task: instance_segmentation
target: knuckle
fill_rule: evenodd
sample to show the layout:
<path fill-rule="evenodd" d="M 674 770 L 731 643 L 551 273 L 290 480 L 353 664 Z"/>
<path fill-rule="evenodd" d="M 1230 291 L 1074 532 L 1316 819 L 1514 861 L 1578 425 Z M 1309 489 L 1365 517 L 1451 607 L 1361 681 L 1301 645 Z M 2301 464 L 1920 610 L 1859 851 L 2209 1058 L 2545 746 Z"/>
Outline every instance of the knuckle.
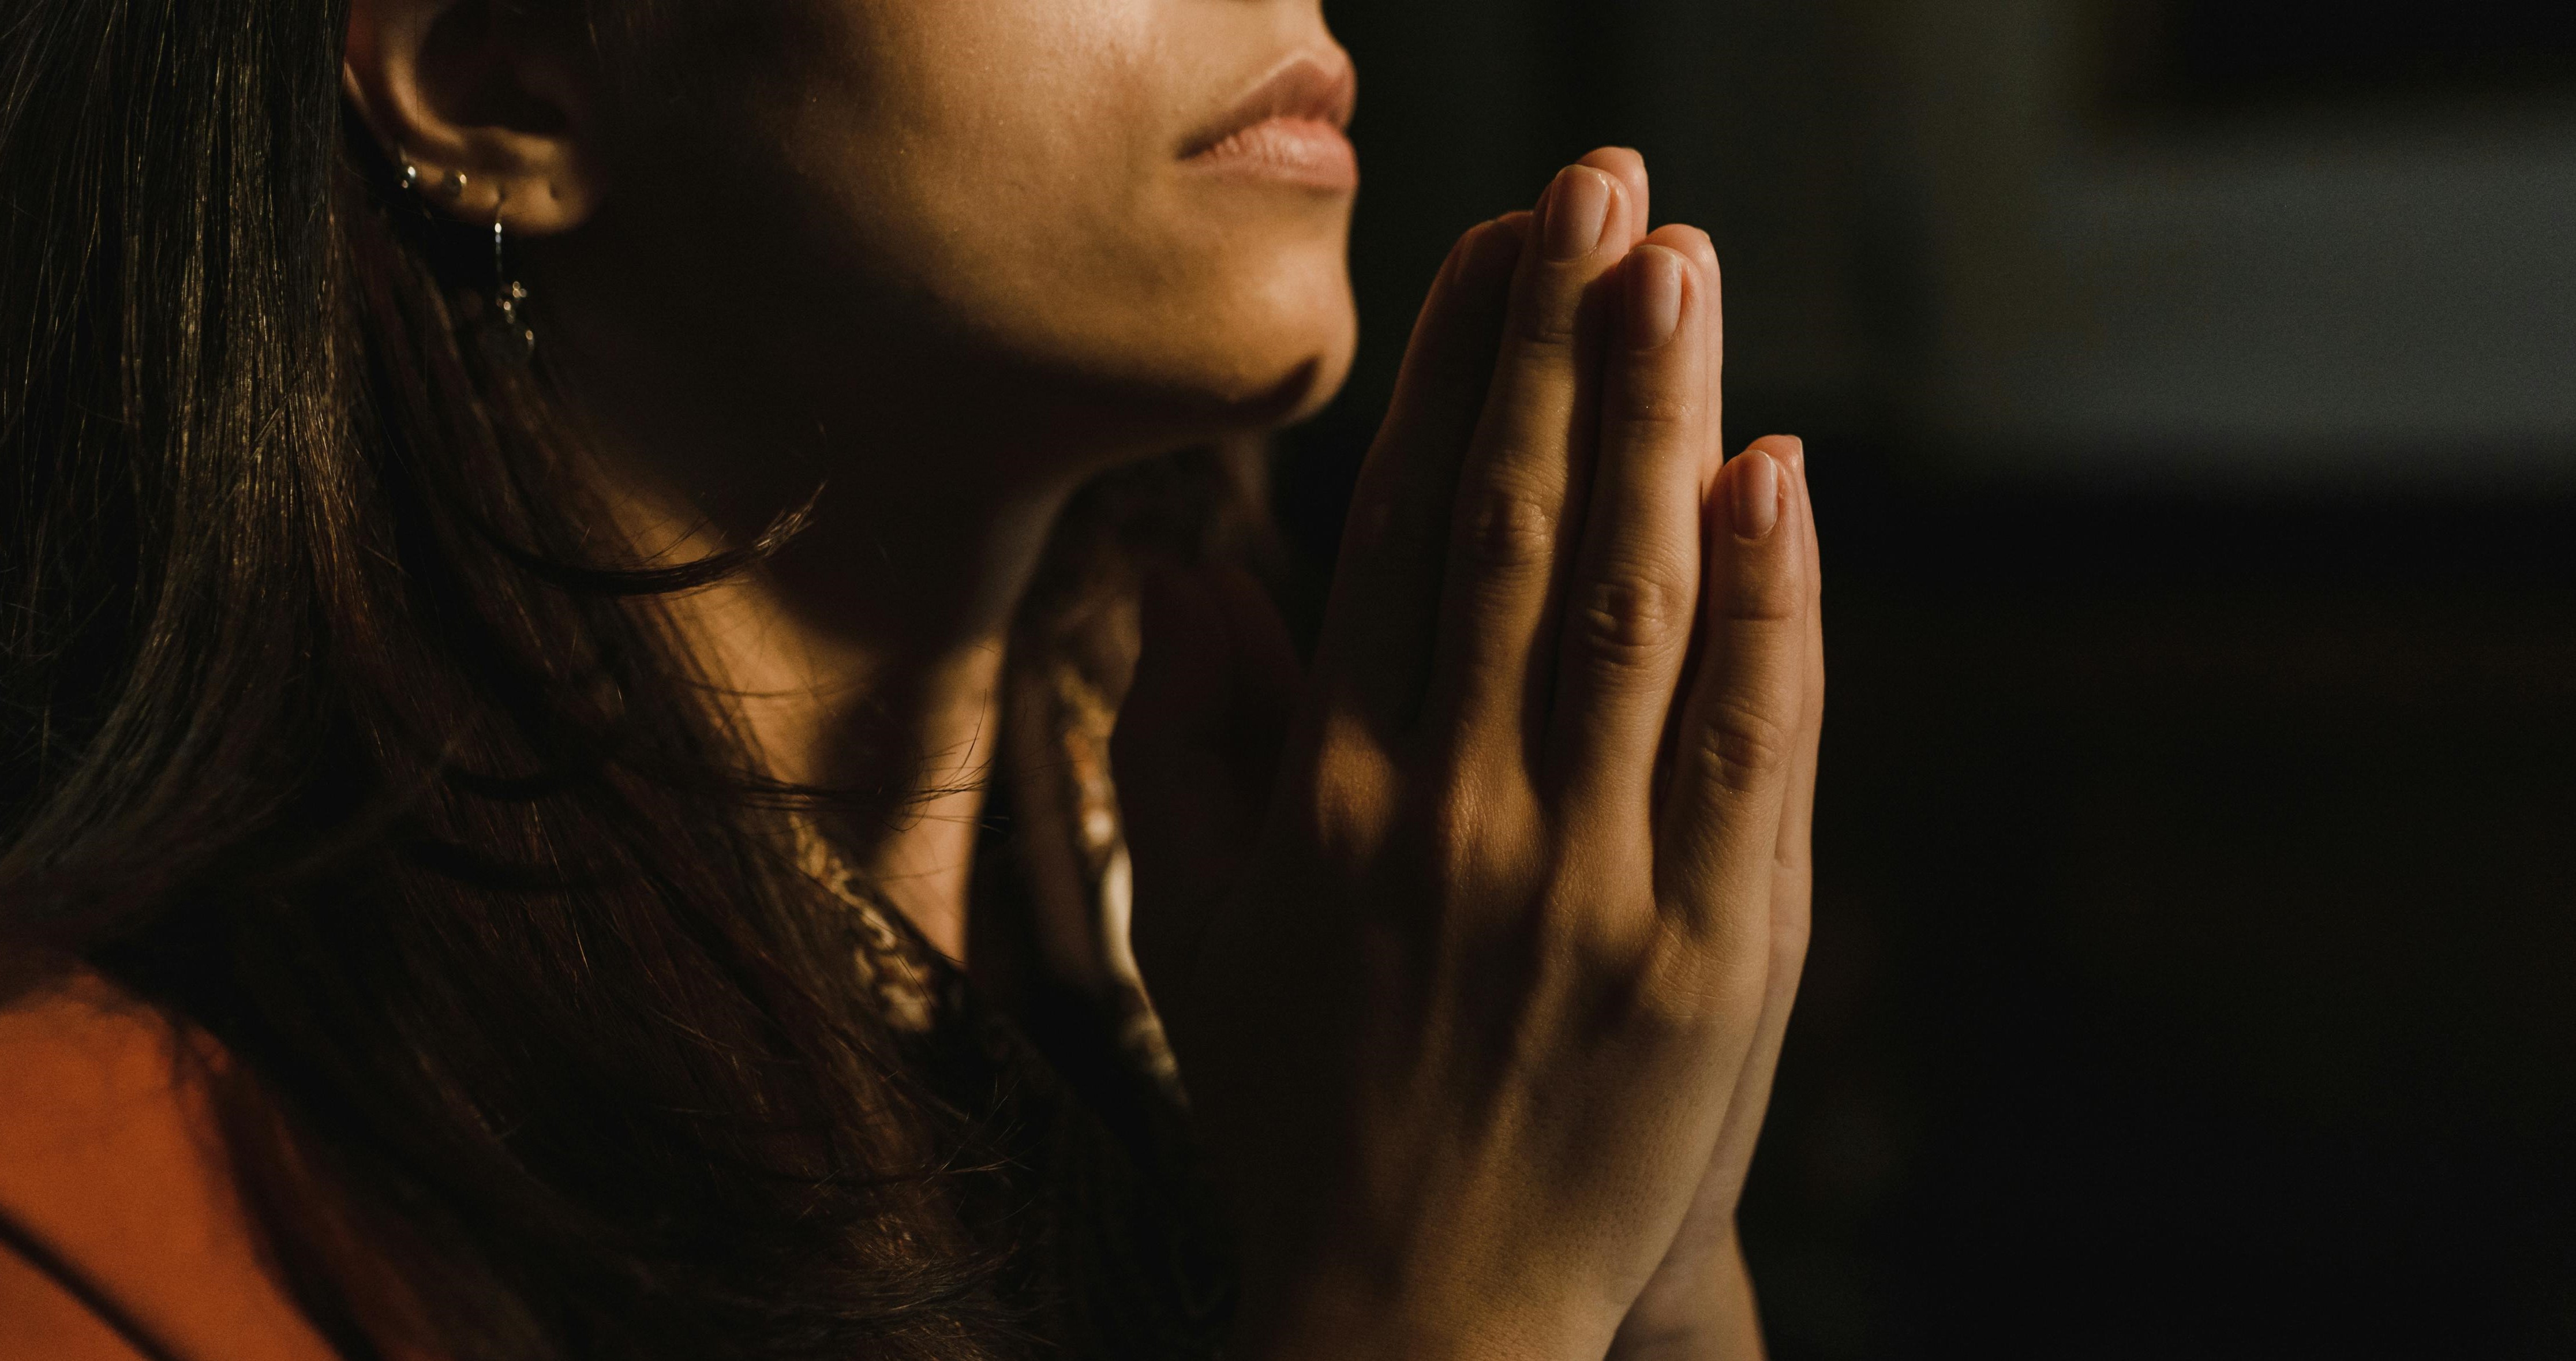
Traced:
<path fill-rule="evenodd" d="M 1803 594 L 1793 572 L 1777 564 L 1764 564 L 1734 573 L 1724 596 L 1724 612 L 1727 619 L 1740 623 L 1761 624 L 1784 624 L 1798 619 L 1803 605 Z"/>
<path fill-rule="evenodd" d="M 1769 787 L 1786 772 L 1793 744 L 1787 724 L 1776 714 L 1750 698 L 1739 696 L 1715 700 L 1688 745 L 1701 776 L 1716 787 L 1738 794 L 1748 794 Z"/>
<path fill-rule="evenodd" d="M 1347 860 L 1366 858 L 1382 838 L 1389 818 L 1392 778 L 1384 757 L 1357 738 L 1328 739 L 1321 756 L 1304 771 L 1294 792 L 1294 805 L 1303 814 L 1305 838 L 1328 858 Z"/>
<path fill-rule="evenodd" d="M 1592 661 L 1617 667 L 1643 666 L 1664 659 L 1688 634 L 1693 603 L 1676 573 L 1660 568 L 1629 572 L 1614 572 L 1581 588 L 1573 615 L 1573 642 Z"/>
<path fill-rule="evenodd" d="M 1462 878 L 1467 868 L 1475 863 L 1485 838 L 1486 811 L 1463 782 L 1451 782 L 1428 801 L 1423 813 L 1424 832 L 1422 843 L 1435 874 L 1446 883 Z"/>
<path fill-rule="evenodd" d="M 1523 361 L 1559 365 L 1567 361 L 1577 347 L 1580 331 L 1579 298 L 1569 296 L 1571 289 L 1543 279 L 1523 305 L 1515 310 L 1514 336 L 1525 352 Z"/>
<path fill-rule="evenodd" d="M 1651 970 L 1631 980 L 1622 991 L 1622 1009 L 1630 1025 L 1655 1035 L 1674 1038 L 1696 1037 L 1711 1028 L 1723 1010 L 1713 992 L 1699 977 L 1679 975 L 1659 976 Z"/>
<path fill-rule="evenodd" d="M 1748 1009 L 1747 987 L 1738 975 L 1747 971 L 1721 968 L 1705 942 L 1686 932 L 1664 931 L 1635 956 L 1618 989 L 1619 1006 L 1628 1024 L 1654 1035 L 1697 1042 L 1714 1033 L 1739 1025 Z"/>
<path fill-rule="evenodd" d="M 1553 508 L 1537 497 L 1515 488 L 1496 486 L 1478 493 L 1467 507 L 1462 527 L 1464 543 L 1474 565 L 1488 574 L 1516 575 L 1551 562 L 1556 535 L 1556 516 Z"/>
<path fill-rule="evenodd" d="M 1675 383 L 1661 380 L 1659 376 L 1640 374 L 1636 380 L 1619 384 L 1614 415 L 1618 424 L 1632 441 L 1653 440 L 1670 436 L 1693 425 L 1702 416 L 1702 407 Z"/>
<path fill-rule="evenodd" d="M 1510 913 L 1497 913 L 1497 905 L 1543 898 L 1548 858 L 1542 838 L 1534 834 L 1530 809 L 1510 792 L 1461 769 L 1422 793 L 1407 821 L 1405 843 L 1425 901 L 1437 914 L 1472 904 L 1488 928 L 1501 926 Z"/>

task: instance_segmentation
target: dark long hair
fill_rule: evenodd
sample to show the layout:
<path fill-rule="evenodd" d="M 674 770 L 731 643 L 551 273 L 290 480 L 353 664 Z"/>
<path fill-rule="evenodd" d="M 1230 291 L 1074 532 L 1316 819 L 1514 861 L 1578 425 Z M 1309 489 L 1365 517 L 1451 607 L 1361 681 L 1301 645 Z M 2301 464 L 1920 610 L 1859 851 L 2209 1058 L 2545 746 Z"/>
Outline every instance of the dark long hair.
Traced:
<path fill-rule="evenodd" d="M 591 506 L 545 416 L 544 369 L 512 370 L 470 344 L 479 255 L 406 203 L 339 94 L 345 0 L 16 0 L 0 23 L 0 747 L 0 941 L 26 989 L 49 961 L 81 964 L 222 1044 L 215 1080 L 240 1171 L 287 1282 L 350 1356 L 402 1335 L 461 1358 L 992 1355 L 1015 1348 L 986 1237 L 961 1221 L 955 1179 L 975 1176 L 963 1117 L 907 1079 L 898 1039 L 851 994 L 847 929 L 780 844 L 778 805 L 665 636 L 652 596 L 740 563 L 656 575 L 602 562 Z"/>

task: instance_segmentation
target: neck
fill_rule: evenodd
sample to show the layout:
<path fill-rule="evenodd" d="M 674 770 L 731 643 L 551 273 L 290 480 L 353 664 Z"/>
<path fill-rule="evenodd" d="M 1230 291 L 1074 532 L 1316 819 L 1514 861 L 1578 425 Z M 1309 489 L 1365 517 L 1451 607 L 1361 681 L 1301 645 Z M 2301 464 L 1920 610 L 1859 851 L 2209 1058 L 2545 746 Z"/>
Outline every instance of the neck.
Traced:
<path fill-rule="evenodd" d="M 982 453 L 909 446 L 901 459 L 876 450 L 841 456 L 803 531 L 783 551 L 754 569 L 667 603 L 679 636 L 724 695 L 768 774 L 792 784 L 862 792 L 859 806 L 897 810 L 883 825 L 826 825 L 824 833 L 942 952 L 964 959 L 969 870 L 996 749 L 1008 628 L 1071 483 L 1014 486 L 1001 470 L 1026 463 Z M 610 500 L 634 542 L 663 561 L 676 561 L 745 541 L 707 528 L 723 518 L 636 459 L 612 458 L 607 469 Z"/>
<path fill-rule="evenodd" d="M 557 323 L 546 341 L 622 528 L 649 560 L 673 563 L 749 542 L 782 512 L 816 498 L 805 528 L 781 553 L 732 581 L 667 602 L 682 640 L 737 705 L 737 718 L 768 771 L 786 782 L 861 792 L 901 813 L 887 825 L 826 827 L 845 856 L 952 957 L 963 958 L 969 867 L 998 739 L 999 695 L 1007 633 L 1062 504 L 1092 471 L 1184 441 L 1139 434 L 1132 420 L 1042 373 L 971 363 L 929 345 L 888 343 L 867 355 L 831 355 L 772 345 L 733 352 L 703 340 L 735 330 L 689 323 L 690 303 L 628 288 L 614 268 L 597 278 L 569 260 L 563 277 L 546 280 Z"/>

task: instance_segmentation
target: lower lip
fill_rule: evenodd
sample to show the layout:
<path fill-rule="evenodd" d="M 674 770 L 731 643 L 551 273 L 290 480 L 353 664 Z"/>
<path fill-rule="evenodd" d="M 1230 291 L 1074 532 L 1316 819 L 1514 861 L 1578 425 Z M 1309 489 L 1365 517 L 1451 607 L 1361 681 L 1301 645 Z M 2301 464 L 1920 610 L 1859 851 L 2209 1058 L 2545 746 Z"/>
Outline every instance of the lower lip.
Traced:
<path fill-rule="evenodd" d="M 1190 157 L 1185 163 L 1211 172 L 1265 179 L 1333 192 L 1354 192 L 1361 179 L 1355 149 L 1346 136 L 1330 123 L 1312 119 L 1273 118 L 1238 132 Z"/>

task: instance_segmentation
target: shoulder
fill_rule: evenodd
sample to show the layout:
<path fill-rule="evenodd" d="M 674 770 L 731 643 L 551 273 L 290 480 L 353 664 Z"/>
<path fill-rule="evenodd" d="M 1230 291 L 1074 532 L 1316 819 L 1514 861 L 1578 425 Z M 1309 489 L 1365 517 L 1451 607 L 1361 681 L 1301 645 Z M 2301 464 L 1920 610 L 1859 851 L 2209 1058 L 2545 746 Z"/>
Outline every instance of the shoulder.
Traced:
<path fill-rule="evenodd" d="M 206 1077 L 222 1059 L 213 1046 L 93 974 L 77 973 L 0 1006 L 0 1356 L 43 1355 L 82 1361 L 154 1356 L 241 1358 L 245 1361 L 326 1361 L 334 1355 L 266 1266 L 251 1216 L 239 1197 L 213 1114 Z"/>

